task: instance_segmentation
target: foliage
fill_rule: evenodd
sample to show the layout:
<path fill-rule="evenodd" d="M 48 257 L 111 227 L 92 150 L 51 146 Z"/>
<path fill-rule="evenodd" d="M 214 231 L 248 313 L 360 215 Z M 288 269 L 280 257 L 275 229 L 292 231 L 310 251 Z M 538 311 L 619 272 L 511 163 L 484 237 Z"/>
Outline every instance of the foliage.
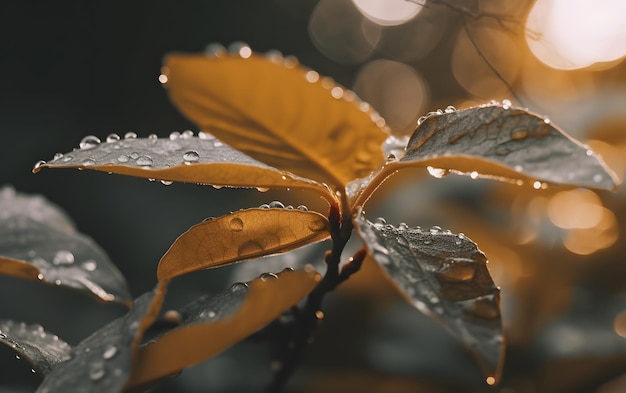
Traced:
<path fill-rule="evenodd" d="M 617 180 L 598 155 L 547 120 L 505 100 L 459 111 L 451 107 L 423 116 L 410 139 L 390 135 L 383 118 L 351 92 L 313 71 L 300 67 L 295 59 L 249 53 L 218 51 L 210 55 L 171 55 L 166 58 L 161 78 L 174 104 L 204 131 L 172 133 L 166 138 L 109 135 L 104 141 L 89 135 L 80 142 L 79 148 L 35 165 L 34 173 L 44 168 L 77 168 L 156 179 L 167 185 L 177 181 L 234 187 L 298 189 L 321 195 L 329 205 L 326 214 L 276 203 L 237 211 L 203 221 L 179 236 L 158 263 L 156 289 L 137 298 L 126 315 L 107 324 L 72 349 L 40 328 L 4 320 L 0 340 L 28 360 L 44 378 L 38 392 L 77 391 L 114 392 L 147 386 L 213 356 L 253 334 L 277 347 L 278 361 L 270 390 L 280 391 L 294 371 L 320 317 L 323 297 L 361 269 L 377 265 L 376 274 L 387 278 L 414 309 L 441 323 L 475 355 L 492 385 L 501 378 L 504 344 L 499 291 L 487 270 L 487 257 L 469 237 L 434 226 L 425 230 L 402 223 L 388 224 L 381 217 L 370 222 L 363 209 L 386 179 L 409 168 L 426 168 L 441 178 L 450 172 L 514 183 L 523 190 L 576 187 L 616 188 Z M 131 299 L 123 277 L 94 242 L 76 231 L 62 212 L 47 202 L 3 188 L 0 201 L 3 206 L 0 227 L 0 272 L 6 275 L 70 287 L 97 297 L 100 301 L 130 304 Z M 324 257 L 326 271 L 323 277 L 310 267 L 265 274 L 249 283 L 237 283 L 221 294 L 201 297 L 180 311 L 159 317 L 168 286 L 175 277 L 205 269 L 289 251 L 328 239 L 332 242 Z M 344 251 L 355 228 L 363 246 L 344 262 Z"/>

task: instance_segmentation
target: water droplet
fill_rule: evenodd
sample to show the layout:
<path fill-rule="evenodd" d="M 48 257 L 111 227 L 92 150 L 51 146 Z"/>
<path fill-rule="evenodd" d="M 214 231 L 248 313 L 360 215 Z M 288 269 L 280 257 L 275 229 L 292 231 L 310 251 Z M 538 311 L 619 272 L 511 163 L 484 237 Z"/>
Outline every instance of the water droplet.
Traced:
<path fill-rule="evenodd" d="M 169 134 L 169 139 L 172 140 L 176 140 L 180 138 L 181 135 L 178 131 L 174 131 Z"/>
<path fill-rule="evenodd" d="M 112 345 L 111 345 L 104 351 L 102 356 L 103 356 L 104 359 L 110 359 L 114 357 L 118 352 L 118 348 Z"/>
<path fill-rule="evenodd" d="M 213 144 L 214 147 L 222 147 L 223 145 L 223 143 L 217 139 L 214 139 Z"/>
<path fill-rule="evenodd" d="M 465 304 L 465 311 L 470 314 L 479 318 L 491 320 L 495 319 L 500 317 L 500 312 L 496 296 L 497 295 L 489 295 L 474 299 Z"/>
<path fill-rule="evenodd" d="M 61 153 L 55 153 L 54 157 L 53 155 L 53 160 L 57 160 L 62 158 L 63 156 L 63 154 Z"/>
<path fill-rule="evenodd" d="M 268 209 L 270 208 L 269 204 L 263 204 L 258 207 L 261 209 Z"/>
<path fill-rule="evenodd" d="M 89 372 L 89 378 L 94 381 L 98 380 L 104 377 L 106 370 L 104 366 L 104 363 L 100 362 L 98 362 L 92 364 Z"/>
<path fill-rule="evenodd" d="M 600 183 L 602 181 L 603 177 L 601 174 L 595 174 L 593 177 L 593 181 L 596 183 Z"/>
<path fill-rule="evenodd" d="M 342 97 L 344 92 L 342 88 L 338 86 L 336 86 L 331 89 L 331 96 L 336 99 L 338 99 Z"/>
<path fill-rule="evenodd" d="M 476 272 L 476 262 L 470 259 L 460 258 L 449 258 L 445 260 L 446 264 L 441 270 L 436 273 L 440 281 L 447 282 L 466 282 L 472 280 Z"/>
<path fill-rule="evenodd" d="M 260 243 L 254 240 L 248 240 L 240 245 L 238 249 L 238 255 L 240 256 L 253 254 L 262 251 L 264 248 Z"/>
<path fill-rule="evenodd" d="M 210 310 L 211 311 L 205 312 L 205 316 L 209 318 L 213 318 L 217 315 L 216 314 L 214 311 Z"/>
<path fill-rule="evenodd" d="M 239 41 L 231 43 L 228 47 L 228 51 L 232 54 L 238 55 L 243 58 L 249 58 L 252 54 L 252 50 L 246 43 Z"/>
<path fill-rule="evenodd" d="M 514 168 L 515 171 L 520 172 L 524 169 L 523 168 L 521 165 L 515 165 Z"/>
<path fill-rule="evenodd" d="M 435 178 L 440 179 L 446 177 L 450 172 L 450 170 L 446 169 L 439 168 L 435 168 L 431 166 L 427 166 L 427 170 L 430 175 Z"/>
<path fill-rule="evenodd" d="M 276 274 L 272 273 L 262 273 L 259 277 L 261 281 L 265 281 L 278 279 L 278 277 Z"/>
<path fill-rule="evenodd" d="M 93 158 L 87 158 L 83 160 L 81 164 L 84 166 L 89 166 L 96 165 L 96 160 Z"/>
<path fill-rule="evenodd" d="M 292 68 L 296 67 L 299 63 L 298 59 L 294 56 L 290 55 L 284 58 L 283 65 L 287 68 Z"/>
<path fill-rule="evenodd" d="M 95 271 L 97 267 L 97 263 L 93 260 L 87 260 L 81 264 L 81 267 L 85 270 L 91 272 Z"/>
<path fill-rule="evenodd" d="M 266 187 L 256 187 L 257 191 L 262 192 L 266 192 L 270 189 Z"/>
<path fill-rule="evenodd" d="M 310 230 L 315 232 L 320 231 L 326 229 L 326 222 L 321 219 L 316 219 L 310 222 L 309 221 L 308 227 Z"/>
<path fill-rule="evenodd" d="M 477 179 L 479 174 L 478 173 L 477 171 L 473 171 L 470 173 L 470 177 L 473 179 Z"/>
<path fill-rule="evenodd" d="M 72 264 L 74 261 L 74 255 L 69 251 L 65 250 L 61 250 L 57 252 L 53 258 L 53 264 L 55 265 Z"/>
<path fill-rule="evenodd" d="M 94 148 L 98 146 L 101 142 L 99 138 L 95 136 L 91 135 L 87 135 L 80 141 L 79 145 L 80 149 L 81 149 L 85 150 Z"/>
<path fill-rule="evenodd" d="M 215 57 L 219 57 L 224 55 L 226 54 L 226 50 L 224 46 L 218 43 L 210 43 L 205 47 L 204 52 L 207 56 Z"/>
<path fill-rule="evenodd" d="M 363 112 L 368 112 L 370 110 L 370 106 L 369 103 L 365 102 L 361 102 L 359 105 L 359 110 Z"/>
<path fill-rule="evenodd" d="M 502 108 L 505 110 L 507 110 L 511 108 L 512 104 L 510 100 L 506 99 L 505 98 L 502 102 Z"/>
<path fill-rule="evenodd" d="M 300 205 L 295 209 L 302 211 L 308 211 L 308 207 L 304 205 Z"/>
<path fill-rule="evenodd" d="M 124 139 L 135 139 L 137 138 L 137 134 L 134 132 L 128 132 L 124 134 Z"/>
<path fill-rule="evenodd" d="M 44 275 L 40 273 L 37 275 L 38 280 L 42 280 L 44 279 Z"/>
<path fill-rule="evenodd" d="M 512 130 L 510 136 L 512 140 L 520 141 L 528 137 L 528 131 L 524 129 L 522 129 Z"/>
<path fill-rule="evenodd" d="M 155 134 L 149 134 L 148 137 L 148 139 L 152 141 L 156 141 L 158 138 L 159 137 Z"/>
<path fill-rule="evenodd" d="M 17 355 L 16 353 L 15 357 L 18 361 L 19 360 L 21 359 L 20 355 Z"/>
<path fill-rule="evenodd" d="M 55 285 L 60 286 L 62 283 L 60 279 L 56 279 L 54 282 Z"/>
<path fill-rule="evenodd" d="M 398 225 L 398 229 L 403 230 L 408 230 L 409 228 L 408 224 L 404 223 L 406 222 L 402 222 Z"/>
<path fill-rule="evenodd" d="M 550 124 L 551 122 L 551 120 L 547 117 L 546 116 L 543 120 L 545 124 Z"/>
<path fill-rule="evenodd" d="M 280 51 L 276 50 L 271 50 L 265 53 L 265 57 L 269 60 L 274 63 L 281 64 L 284 62 L 284 57 L 282 53 Z"/>
<path fill-rule="evenodd" d="M 316 71 L 310 70 L 305 75 L 306 80 L 311 83 L 315 83 L 315 82 L 319 81 L 320 76 L 319 75 Z"/>
<path fill-rule="evenodd" d="M 136 160 L 139 157 L 139 153 L 137 152 L 133 152 L 129 154 L 130 159 Z"/>
<path fill-rule="evenodd" d="M 242 231 L 244 227 L 244 223 L 242 219 L 238 217 L 236 217 L 231 219 L 229 225 L 231 230 L 236 232 L 241 231 Z"/>
<path fill-rule="evenodd" d="M 173 181 L 165 180 L 160 180 L 161 184 L 165 185 L 166 186 L 172 185 L 173 183 Z"/>
<path fill-rule="evenodd" d="M 187 129 L 188 130 L 183 131 L 182 135 L 181 133 L 181 138 L 184 139 L 188 139 L 193 138 L 194 134 L 195 133 L 191 130 Z"/>
<path fill-rule="evenodd" d="M 495 384 L 496 383 L 496 379 L 492 376 L 488 376 L 490 377 L 487 377 L 485 381 L 486 381 L 487 384 L 491 386 Z"/>
<path fill-rule="evenodd" d="M 141 155 L 143 156 L 139 156 L 136 160 L 136 164 L 142 166 L 151 166 L 153 162 L 153 161 L 151 157 L 147 155 Z"/>
<path fill-rule="evenodd" d="M 200 157 L 198 152 L 194 150 L 192 150 L 185 152 L 183 155 L 183 160 L 187 163 L 192 162 L 196 162 L 198 161 Z"/>
<path fill-rule="evenodd" d="M 542 182 L 540 181 L 534 181 L 532 187 L 533 185 L 533 188 L 537 190 L 542 188 Z"/>
<path fill-rule="evenodd" d="M 589 156 L 593 156 L 594 153 L 593 150 L 589 149 L 586 150 L 586 155 Z"/>
<path fill-rule="evenodd" d="M 285 206 L 282 202 L 278 201 L 273 201 L 269 204 L 269 208 L 284 208 Z"/>
<path fill-rule="evenodd" d="M 232 284 L 230 288 L 231 292 L 236 292 L 249 289 L 248 288 L 248 286 L 246 283 L 242 282 L 237 282 L 233 284 Z"/>
<path fill-rule="evenodd" d="M 119 135 L 115 133 L 110 133 L 106 138 L 106 142 L 108 143 L 112 143 L 120 140 L 121 139 Z"/>
<path fill-rule="evenodd" d="M 44 160 L 38 160 L 33 167 L 33 171 L 35 171 L 39 169 L 42 165 L 46 164 L 46 161 Z"/>
<path fill-rule="evenodd" d="M 385 225 L 386 224 L 386 220 L 382 217 L 379 217 L 374 220 L 374 225 L 378 227 L 381 227 Z"/>
<path fill-rule="evenodd" d="M 199 139 L 204 140 L 212 140 L 216 138 L 211 134 L 207 132 L 201 131 L 198 134 Z"/>
<path fill-rule="evenodd" d="M 446 113 L 452 113 L 456 111 L 456 108 L 455 107 L 450 105 L 451 106 L 447 106 L 444 111 Z"/>
<path fill-rule="evenodd" d="M 72 160 L 73 158 L 73 156 L 69 155 L 65 155 L 67 156 L 63 157 L 63 162 L 68 162 Z"/>
<path fill-rule="evenodd" d="M 396 239 L 397 243 L 405 247 L 410 247 L 410 245 L 409 241 L 405 238 L 401 236 L 397 236 Z"/>
<path fill-rule="evenodd" d="M 395 161 L 397 161 L 397 159 L 395 155 L 393 154 L 389 154 L 386 158 L 386 162 L 387 164 L 391 163 Z"/>
<path fill-rule="evenodd" d="M 423 242 L 423 244 L 428 245 L 432 243 L 433 242 L 429 239 L 425 239 Z"/>

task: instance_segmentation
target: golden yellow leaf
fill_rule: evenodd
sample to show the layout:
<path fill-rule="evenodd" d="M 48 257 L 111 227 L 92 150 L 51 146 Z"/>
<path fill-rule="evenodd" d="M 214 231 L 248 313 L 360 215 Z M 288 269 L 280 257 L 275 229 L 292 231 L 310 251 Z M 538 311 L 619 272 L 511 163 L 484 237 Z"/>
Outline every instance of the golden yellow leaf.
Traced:
<path fill-rule="evenodd" d="M 365 176 L 385 161 L 381 146 L 387 135 L 384 129 L 384 120 L 365 103 L 360 102 L 352 92 L 345 90 L 327 78 L 321 78 L 315 71 L 305 70 L 289 61 L 273 60 L 254 54 L 247 58 L 231 55 L 216 57 L 178 54 L 167 56 L 163 70 L 171 99 L 183 113 L 202 128 L 235 148 L 264 163 L 330 185 L 343 186 L 353 179 Z"/>
<path fill-rule="evenodd" d="M 243 260 L 255 258 L 267 255 L 286 252 L 305 245 L 323 240 L 329 237 L 329 224 L 327 219 L 317 212 L 274 208 L 270 209 L 252 208 L 231 213 L 221 217 L 205 221 L 192 227 L 178 238 L 162 258 L 159 264 L 157 273 L 159 281 L 168 279 L 201 269 L 216 267 Z"/>
<path fill-rule="evenodd" d="M 249 283 L 243 304 L 229 317 L 210 321 L 196 320 L 169 332 L 153 343 L 137 349 L 135 368 L 127 387 L 135 387 L 177 372 L 183 368 L 196 364 L 215 355 L 248 336 L 278 317 L 283 311 L 294 305 L 312 290 L 320 279 L 320 275 L 312 270 L 302 270 L 300 271 L 285 271 L 267 278 L 259 278 Z M 231 287 L 231 291 L 239 291 L 244 284 Z"/>
<path fill-rule="evenodd" d="M 25 279 L 36 281 L 38 280 L 38 275 L 41 274 L 40 270 L 35 266 L 31 264 L 18 260 L 11 258 L 4 257 L 0 256 L 0 274 Z"/>

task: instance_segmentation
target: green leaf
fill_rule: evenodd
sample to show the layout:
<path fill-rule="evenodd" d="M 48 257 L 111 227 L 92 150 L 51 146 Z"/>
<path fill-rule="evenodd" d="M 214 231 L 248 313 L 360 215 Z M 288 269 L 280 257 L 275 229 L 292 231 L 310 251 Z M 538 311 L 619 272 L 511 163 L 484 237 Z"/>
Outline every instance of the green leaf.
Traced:
<path fill-rule="evenodd" d="M 393 151 L 397 158 L 380 167 L 369 177 L 352 181 L 345 189 L 353 207 L 362 206 L 385 179 L 400 169 L 408 167 L 428 167 L 434 176 L 442 177 L 450 172 L 511 182 L 521 185 L 526 184 L 536 188 L 545 188 L 545 183 L 560 185 L 606 189 L 616 189 L 618 182 L 617 177 L 593 151 L 555 126 L 546 118 L 519 108 L 513 108 L 508 103 L 485 105 L 457 111 L 435 112 L 423 118 L 408 142 L 404 156 L 399 155 L 397 146 L 402 139 L 390 137 L 385 144 L 385 151 Z"/>
<path fill-rule="evenodd" d="M 317 272 L 305 269 L 298 271 L 286 270 L 278 274 L 267 273 L 248 283 L 237 283 L 227 290 L 213 297 L 203 297 L 181 311 L 185 319 L 181 325 L 165 334 L 156 341 L 139 348 L 137 365 L 128 386 L 133 387 L 140 386 L 165 376 L 174 374 L 184 368 L 198 363 L 217 354 L 263 327 L 276 318 L 284 311 L 298 302 L 312 290 L 321 278 Z"/>
<path fill-rule="evenodd" d="M 231 213 L 221 217 L 205 221 L 192 227 L 178 238 L 162 258 L 159 264 L 157 274 L 160 281 L 198 270 L 215 267 L 272 254 L 283 253 L 313 243 L 327 239 L 330 235 L 328 219 L 316 212 L 293 209 L 271 208 L 267 209 L 253 208 Z"/>
<path fill-rule="evenodd" d="M 57 336 L 45 330 L 41 325 L 37 324 L 28 325 L 24 323 L 18 323 L 11 320 L 4 319 L 0 321 L 0 343 L 12 348 L 20 358 L 27 360 L 32 366 L 33 370 L 38 374 L 44 376 L 50 373 L 56 365 L 69 359 L 69 355 L 71 348 L 68 344 Z"/>
<path fill-rule="evenodd" d="M 129 312 L 122 317 L 111 322 L 92 334 L 71 350 L 70 359 L 58 365 L 53 370 L 44 380 L 37 391 L 38 393 L 71 392 L 112 393 L 121 391 L 132 371 L 133 359 L 133 346 L 142 331 L 141 327 L 146 316 L 153 307 L 155 299 L 159 299 L 160 290 L 158 288 L 137 298 Z"/>
<path fill-rule="evenodd" d="M 189 131 L 182 134 L 172 133 L 169 138 L 142 138 L 130 137 L 122 139 L 109 136 L 103 143 L 95 136 L 84 137 L 79 148 L 63 155 L 56 155 L 52 161 L 37 163 L 32 171 L 36 173 L 43 168 L 82 168 L 105 172 L 161 180 L 165 185 L 174 182 L 183 182 L 205 184 L 219 186 L 269 188 L 289 188 L 311 190 L 320 194 L 330 201 L 335 198 L 326 187 L 314 181 L 302 178 L 264 164 L 251 158 L 216 139 L 212 135 L 202 132 L 195 136 Z"/>
<path fill-rule="evenodd" d="M 298 67 L 296 59 L 269 58 L 261 55 L 250 53 L 245 59 L 236 54 L 224 54 L 220 56 L 190 55 L 175 54 L 167 57 L 163 69 L 163 77 L 167 79 L 166 87 L 174 104 L 188 117 L 203 129 L 209 131 L 235 148 L 269 165 L 333 186 L 343 186 L 355 178 L 365 176 L 385 161 L 380 144 L 387 138 L 384 120 L 351 92 L 337 85 L 330 78 L 321 78 L 317 72 Z"/>
<path fill-rule="evenodd" d="M 409 303 L 425 314 L 440 322 L 462 341 L 473 353 L 487 374 L 495 379 L 499 379 L 503 349 L 503 340 L 499 289 L 494 285 L 486 266 L 486 257 L 471 240 L 461 234 L 457 235 L 436 227 L 424 231 L 401 224 L 400 226 L 386 225 L 381 221 L 374 224 L 360 215 L 355 221 L 358 232 L 371 254 Z"/>
<path fill-rule="evenodd" d="M 60 210 L 41 197 L 28 197 L 5 188 L 0 193 L 0 274 L 49 283 L 54 285 L 70 287 L 89 293 L 104 301 L 128 302 L 131 298 L 125 279 L 106 254 L 92 239 L 75 231 L 71 222 Z M 34 208 L 34 204 L 42 207 Z"/>

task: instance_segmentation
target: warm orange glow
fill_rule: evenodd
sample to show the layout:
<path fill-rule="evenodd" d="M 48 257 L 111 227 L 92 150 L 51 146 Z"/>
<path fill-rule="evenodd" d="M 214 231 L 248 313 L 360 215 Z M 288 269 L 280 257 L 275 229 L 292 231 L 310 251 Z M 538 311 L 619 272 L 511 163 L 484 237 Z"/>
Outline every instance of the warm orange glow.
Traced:
<path fill-rule="evenodd" d="M 494 377 L 490 376 L 486 378 L 486 383 L 489 385 L 494 385 L 496 381 Z"/>
<path fill-rule="evenodd" d="M 408 21 L 417 15 L 423 8 L 420 4 L 404 0 L 352 0 L 357 9 L 366 17 L 377 24 L 387 26 L 399 25 Z"/>
<path fill-rule="evenodd" d="M 355 92 L 363 99 L 369 102 L 383 117 L 390 128 L 395 131 L 412 131 L 418 118 L 424 111 L 430 95 L 428 87 L 422 77 L 411 67 L 405 64 L 388 60 L 376 60 L 365 65 L 359 72 L 354 88 Z"/>
<path fill-rule="evenodd" d="M 626 3 L 621 0 L 600 0 L 591 2 L 586 0 L 538 0 L 530 11 L 526 24 L 526 40 L 531 50 L 536 57 L 545 64 L 555 69 L 577 69 L 587 67 L 598 62 L 607 62 L 614 61 L 626 55 L 626 24 L 623 19 L 626 12 Z"/>
<path fill-rule="evenodd" d="M 159 75 L 158 79 L 160 83 L 165 84 L 167 83 L 168 79 L 167 75 L 163 74 L 162 74 L 160 75 Z"/>
<path fill-rule="evenodd" d="M 586 229 L 596 227 L 600 222 L 603 216 L 604 212 L 600 199 L 594 192 L 584 189 L 576 189 L 578 190 L 563 191 L 556 194 L 550 201 L 548 207 L 548 215 L 554 225 L 564 229 Z"/>
<path fill-rule="evenodd" d="M 626 338 L 626 311 L 622 311 L 615 317 L 614 324 L 614 329 L 616 333 L 620 336 L 624 338 Z"/>
<path fill-rule="evenodd" d="M 602 217 L 595 227 L 587 229 L 573 229 L 569 231 L 563 242 L 565 247 L 570 251 L 576 254 L 583 255 L 588 255 L 611 246 L 617 240 L 619 232 L 616 218 L 612 211 L 602 207 Z"/>

